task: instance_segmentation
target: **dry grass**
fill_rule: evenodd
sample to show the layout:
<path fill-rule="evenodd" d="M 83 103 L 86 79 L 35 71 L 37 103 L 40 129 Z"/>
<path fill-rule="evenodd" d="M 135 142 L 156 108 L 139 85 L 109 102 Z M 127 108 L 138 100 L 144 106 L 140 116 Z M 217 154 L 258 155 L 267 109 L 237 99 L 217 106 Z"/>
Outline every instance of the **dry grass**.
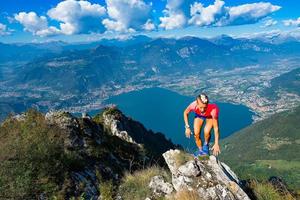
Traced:
<path fill-rule="evenodd" d="M 192 155 L 185 152 L 184 151 L 180 151 L 180 153 L 175 155 L 175 161 L 176 167 L 178 167 L 189 161 L 194 159 Z"/>
<path fill-rule="evenodd" d="M 151 178 L 157 175 L 160 175 L 164 177 L 165 181 L 170 182 L 171 182 L 171 174 L 169 174 L 166 170 L 156 166 L 151 167 L 143 170 L 137 171 L 132 174 L 129 173 L 125 174 L 125 175 L 119 188 L 119 192 L 123 199 L 126 200 L 137 200 L 144 199 L 147 197 L 151 196 L 151 191 L 148 185 L 150 184 Z"/>
<path fill-rule="evenodd" d="M 250 185 L 257 199 L 258 200 L 295 200 L 295 198 L 290 194 L 283 194 L 285 195 L 279 194 L 281 193 L 269 183 L 260 183 L 256 181 L 252 181 Z"/>
<path fill-rule="evenodd" d="M 199 200 L 201 199 L 197 192 L 195 191 L 190 191 L 186 189 L 179 191 L 171 197 L 170 196 L 170 200 Z"/>
<path fill-rule="evenodd" d="M 113 200 L 113 188 L 114 190 L 113 186 L 112 181 L 108 181 L 100 183 L 99 189 L 100 191 L 101 199 L 108 200 Z"/>

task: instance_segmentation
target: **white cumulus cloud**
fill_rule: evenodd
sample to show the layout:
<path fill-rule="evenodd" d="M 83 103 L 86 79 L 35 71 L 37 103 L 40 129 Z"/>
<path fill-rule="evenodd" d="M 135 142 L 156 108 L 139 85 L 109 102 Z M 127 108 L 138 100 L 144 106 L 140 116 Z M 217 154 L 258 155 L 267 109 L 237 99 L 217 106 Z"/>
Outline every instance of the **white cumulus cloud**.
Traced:
<path fill-rule="evenodd" d="M 15 20 L 16 20 L 24 26 L 24 30 L 30 32 L 34 35 L 43 36 L 47 36 L 59 34 L 60 32 L 57 28 L 52 26 L 48 27 L 48 25 L 47 18 L 44 16 L 39 16 L 34 12 L 27 12 L 29 13 L 24 12 L 20 12 L 20 13 L 14 15 Z"/>
<path fill-rule="evenodd" d="M 184 14 L 182 13 L 169 13 L 168 16 L 162 17 L 160 18 L 161 24 L 159 26 L 168 30 L 179 28 L 183 28 L 181 27 L 185 26 L 187 20 Z"/>
<path fill-rule="evenodd" d="M 276 25 L 278 22 L 276 20 L 272 19 L 267 19 L 269 20 L 264 21 L 264 24 L 260 27 L 267 28 L 265 27 L 270 27 Z"/>
<path fill-rule="evenodd" d="M 206 7 L 200 2 L 195 2 L 191 4 L 191 1 L 175 0 L 169 0 L 164 11 L 165 16 L 160 18 L 161 22 L 160 27 L 167 29 L 179 28 L 186 25 L 187 16 L 191 15 L 188 21 L 188 25 L 205 26 L 229 26 L 236 25 L 251 24 L 255 23 L 268 16 L 272 13 L 280 9 L 280 6 L 274 5 L 268 2 L 261 2 L 248 4 L 244 4 L 236 6 L 225 6 L 225 1 L 221 0 L 216 0 L 213 4 Z M 189 15 L 187 14 L 186 9 L 188 6 L 190 9 Z"/>
<path fill-rule="evenodd" d="M 267 27 L 275 25 L 277 21 L 270 19 L 269 15 L 280 9 L 281 7 L 268 2 L 251 3 L 234 6 L 226 6 L 224 0 L 215 0 L 213 4 L 206 6 L 203 0 L 164 0 L 166 3 L 162 13 L 157 13 L 152 7 L 152 3 L 145 0 L 105 0 L 105 5 L 89 2 L 89 0 L 63 0 L 52 8 L 48 10 L 46 16 L 40 16 L 34 12 L 21 12 L 14 15 L 14 19 L 24 26 L 24 30 L 30 32 L 34 35 L 43 36 L 51 36 L 61 34 L 68 35 L 94 33 L 100 34 L 114 31 L 120 34 L 124 34 L 141 31 L 152 31 L 160 28 L 167 30 L 182 28 L 189 26 L 230 26 L 256 23 L 264 19 L 262 27 Z M 300 18 L 293 20 L 292 19 L 283 21 L 286 26 L 291 25 L 300 26 Z M 0 28 L 0 34 L 4 34 L 6 28 L 4 24 Z M 152 15 L 159 16 L 159 21 L 155 20 Z M 55 26 L 50 26 L 48 23 L 56 22 Z"/>
<path fill-rule="evenodd" d="M 47 12 L 48 16 L 52 19 L 60 22 L 60 29 L 62 33 L 67 35 L 83 33 L 100 32 L 104 32 L 104 28 L 101 23 L 101 19 L 106 13 L 106 9 L 102 6 L 98 4 L 92 4 L 88 1 L 80 0 L 79 1 L 75 0 L 66 0 L 61 2 L 55 7 L 51 9 Z"/>
<path fill-rule="evenodd" d="M 245 4 L 233 7 L 228 7 L 228 19 L 224 20 L 220 25 L 238 25 L 255 23 L 272 13 L 280 9 L 282 7 L 275 5 L 270 4 L 272 3 L 266 2 L 258 2 L 260 3 Z"/>
<path fill-rule="evenodd" d="M 167 7 L 163 10 L 164 16 L 159 18 L 161 22 L 159 25 L 159 27 L 169 30 L 179 28 L 186 26 L 188 19 L 190 15 L 190 6 L 192 1 L 190 0 L 168 0 L 166 6 Z"/>
<path fill-rule="evenodd" d="M 283 20 L 284 25 L 287 26 L 298 26 L 299 28 L 300 24 L 300 17 L 296 19 L 293 19 Z"/>
<path fill-rule="evenodd" d="M 143 29 L 147 31 L 151 31 L 155 29 L 155 26 L 153 22 L 151 21 L 153 20 L 148 19 L 146 23 L 143 25 Z"/>
<path fill-rule="evenodd" d="M 123 24 L 119 21 L 115 21 L 110 19 L 107 19 L 107 18 L 102 21 L 102 22 L 107 30 L 111 30 L 119 32 L 128 32 L 128 28 Z"/>
<path fill-rule="evenodd" d="M 199 26 L 206 26 L 214 24 L 222 17 L 226 14 L 224 8 L 224 6 L 225 2 L 221 0 L 216 0 L 213 5 L 208 5 L 210 6 L 204 7 L 201 3 L 195 2 L 191 7 L 191 14 L 192 18 L 189 20 L 189 24 L 193 24 Z"/>
<path fill-rule="evenodd" d="M 1 23 L 0 24 L 0 36 L 10 35 L 12 31 L 11 29 L 8 29 L 6 25 Z"/>
<path fill-rule="evenodd" d="M 142 0 L 106 0 L 107 10 L 107 11 L 109 18 L 104 19 L 102 22 L 106 28 L 110 31 L 125 32 L 132 32 L 137 30 L 141 30 L 144 28 L 151 28 L 148 23 L 148 26 L 144 26 L 148 19 L 151 11 L 151 4 L 147 4 Z"/>

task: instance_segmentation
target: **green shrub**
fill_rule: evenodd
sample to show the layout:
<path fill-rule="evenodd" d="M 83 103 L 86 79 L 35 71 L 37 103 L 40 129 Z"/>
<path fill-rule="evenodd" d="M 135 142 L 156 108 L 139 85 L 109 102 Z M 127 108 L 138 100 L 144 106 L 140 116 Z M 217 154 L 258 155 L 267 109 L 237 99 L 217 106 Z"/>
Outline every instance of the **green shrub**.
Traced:
<path fill-rule="evenodd" d="M 99 124 L 103 124 L 103 113 L 101 113 L 103 112 L 99 113 L 93 117 L 93 121 Z"/>
<path fill-rule="evenodd" d="M 110 115 L 120 116 L 122 114 L 120 110 L 115 106 L 111 107 L 108 107 L 104 109 L 103 113 Z"/>
<path fill-rule="evenodd" d="M 48 196 L 51 196 L 59 191 L 60 183 L 63 176 L 63 173 L 66 167 L 64 163 L 65 158 L 64 149 L 64 141 L 62 137 L 63 133 L 59 128 L 48 125 L 42 114 L 34 110 L 29 110 L 26 114 L 25 120 L 18 121 L 12 118 L 7 119 L 0 127 L 0 144 L 1 148 L 0 155 L 0 196 L 3 197 L 15 199 L 29 199 L 34 198 L 43 192 Z"/>

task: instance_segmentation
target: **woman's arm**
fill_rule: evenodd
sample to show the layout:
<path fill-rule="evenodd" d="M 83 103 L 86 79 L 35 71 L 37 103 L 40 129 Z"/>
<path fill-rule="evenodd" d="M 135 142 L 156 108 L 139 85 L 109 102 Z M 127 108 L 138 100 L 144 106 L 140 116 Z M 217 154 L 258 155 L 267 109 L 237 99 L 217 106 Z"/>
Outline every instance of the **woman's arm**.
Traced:
<path fill-rule="evenodd" d="M 189 112 L 190 112 L 188 107 L 184 110 L 183 115 L 184 119 L 185 127 L 189 127 L 188 116 Z"/>
<path fill-rule="evenodd" d="M 189 107 L 188 107 L 184 110 L 183 114 L 185 126 L 185 133 L 186 137 L 188 137 L 189 139 L 191 132 L 188 121 L 188 115 L 190 111 Z"/>
<path fill-rule="evenodd" d="M 213 153 L 216 157 L 219 153 L 221 153 L 219 145 L 219 134 L 220 136 L 219 131 L 218 118 L 213 118 L 213 124 L 214 132 L 215 140 L 214 144 L 212 148 L 213 152 Z"/>

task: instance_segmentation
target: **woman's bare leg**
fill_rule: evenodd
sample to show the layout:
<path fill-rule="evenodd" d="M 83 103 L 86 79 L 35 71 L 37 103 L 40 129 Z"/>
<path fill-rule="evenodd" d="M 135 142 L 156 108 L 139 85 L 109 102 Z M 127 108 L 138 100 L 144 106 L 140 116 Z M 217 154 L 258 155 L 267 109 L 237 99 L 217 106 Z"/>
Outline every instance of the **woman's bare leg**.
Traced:
<path fill-rule="evenodd" d="M 204 129 L 204 133 L 205 143 L 208 144 L 210 140 L 211 134 L 211 130 L 213 126 L 213 122 L 212 124 L 213 120 L 211 119 L 206 119 L 206 123 Z"/>
<path fill-rule="evenodd" d="M 195 118 L 194 121 L 194 135 L 196 144 L 198 148 L 202 150 L 202 143 L 200 135 L 203 122 L 204 121 L 200 118 Z"/>

